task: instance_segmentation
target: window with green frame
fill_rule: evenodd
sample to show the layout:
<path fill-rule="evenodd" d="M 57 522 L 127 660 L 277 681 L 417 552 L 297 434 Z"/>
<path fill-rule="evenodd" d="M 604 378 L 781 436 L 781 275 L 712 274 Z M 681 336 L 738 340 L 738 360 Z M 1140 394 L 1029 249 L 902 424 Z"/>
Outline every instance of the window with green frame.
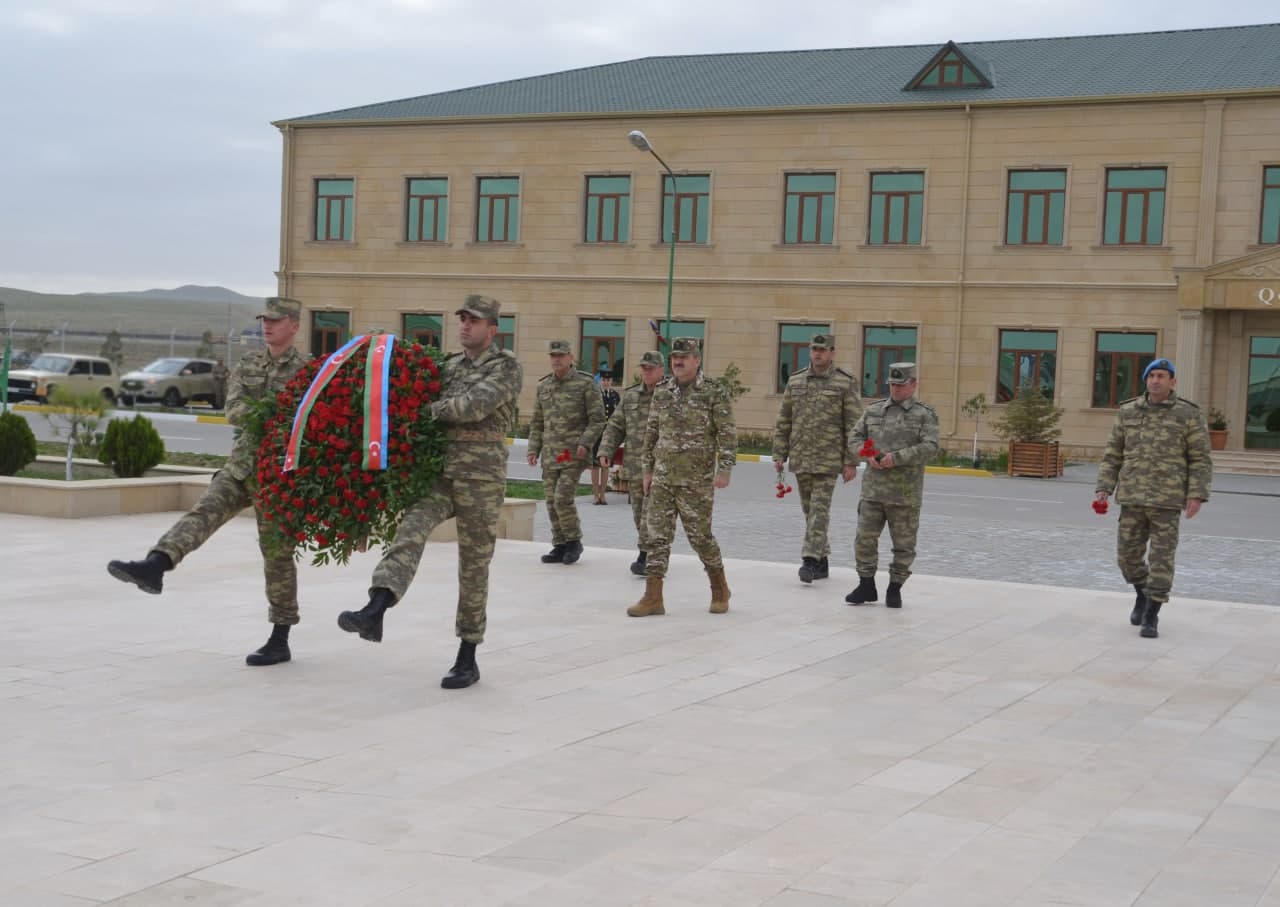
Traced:
<path fill-rule="evenodd" d="M 693 337 L 697 339 L 704 359 L 706 354 L 705 327 L 705 322 L 701 321 L 672 319 L 669 334 L 665 330 L 665 316 L 659 316 L 651 320 L 659 327 L 668 341 L 683 337 Z M 667 343 L 660 342 L 658 336 L 654 335 L 654 349 L 661 351 L 666 355 L 669 348 Z"/>
<path fill-rule="evenodd" d="M 967 65 L 966 61 L 956 51 L 949 51 L 918 81 L 916 88 L 979 87 L 985 84 L 983 79 Z"/>
<path fill-rule="evenodd" d="M 872 173 L 871 178 L 871 195 L 869 212 L 868 245 L 909 245 L 920 244 L 922 240 L 924 185 L 924 172 L 902 172 L 898 173 Z"/>
<path fill-rule="evenodd" d="M 1008 175 L 1006 245 L 1061 245 L 1063 240 L 1065 208 L 1066 170 L 1012 170 Z"/>
<path fill-rule="evenodd" d="M 318 179 L 314 181 L 315 187 L 315 225 L 314 240 L 319 241 L 351 241 L 353 236 L 354 204 L 354 179 Z"/>
<path fill-rule="evenodd" d="M 629 241 L 631 178 L 627 176 L 586 176 L 585 243 L 625 243 Z"/>
<path fill-rule="evenodd" d="M 785 176 L 783 244 L 832 244 L 834 228 L 836 177 L 834 173 L 792 173 Z"/>
<path fill-rule="evenodd" d="M 407 184 L 406 240 L 410 242 L 444 242 L 447 238 L 448 193 L 448 178 L 409 178 Z"/>
<path fill-rule="evenodd" d="M 1103 240 L 1104 245 L 1161 245 L 1163 240 L 1163 227 L 1167 170 L 1162 168 L 1109 168 L 1106 173 L 1106 193 L 1104 213 Z"/>
<path fill-rule="evenodd" d="M 1115 408 L 1123 401 L 1139 395 L 1143 391 L 1142 371 L 1156 357 L 1156 333 L 1127 333 L 1098 331 L 1095 336 L 1092 406 L 1100 408 Z"/>
<path fill-rule="evenodd" d="M 1263 182 L 1259 240 L 1259 244 L 1280 244 L 1280 166 L 1264 166 L 1263 171 Z"/>
<path fill-rule="evenodd" d="M 820 333 L 830 333 L 831 328 L 830 323 L 811 323 L 807 324 L 779 324 L 778 355 L 776 373 L 776 392 L 783 392 L 790 377 L 810 364 L 810 343 L 814 335 Z"/>
<path fill-rule="evenodd" d="M 316 356 L 326 356 L 334 352 L 350 338 L 350 312 L 313 311 L 311 329 L 311 355 Z"/>
<path fill-rule="evenodd" d="M 710 184 L 710 174 L 688 174 L 673 176 L 663 175 L 663 204 L 660 236 L 663 243 L 670 243 L 673 222 L 675 226 L 676 243 L 704 244 L 708 242 Z"/>
<path fill-rule="evenodd" d="M 481 243 L 518 242 L 520 196 L 520 177 L 479 177 L 477 183 L 476 241 Z"/>
<path fill-rule="evenodd" d="M 595 375 L 603 368 L 609 368 L 617 375 L 624 375 L 626 323 L 623 319 L 585 319 L 581 319 L 580 355 L 577 368 Z"/>
<path fill-rule="evenodd" d="M 1057 330 L 1001 330 L 997 376 L 996 403 L 1007 403 L 1025 389 L 1038 386 L 1045 397 L 1052 399 L 1054 395 L 1057 345 Z"/>
<path fill-rule="evenodd" d="M 439 350 L 443 349 L 442 343 L 443 337 L 443 314 L 404 313 L 402 317 L 402 335 L 406 340 Z"/>
<path fill-rule="evenodd" d="M 889 365 L 899 362 L 917 362 L 917 328 L 894 326 L 868 326 L 863 328 L 863 341 L 862 396 L 868 398 L 883 398 L 888 396 Z"/>
<path fill-rule="evenodd" d="M 499 328 L 495 341 L 499 348 L 511 352 L 515 352 L 515 316 L 499 315 Z"/>

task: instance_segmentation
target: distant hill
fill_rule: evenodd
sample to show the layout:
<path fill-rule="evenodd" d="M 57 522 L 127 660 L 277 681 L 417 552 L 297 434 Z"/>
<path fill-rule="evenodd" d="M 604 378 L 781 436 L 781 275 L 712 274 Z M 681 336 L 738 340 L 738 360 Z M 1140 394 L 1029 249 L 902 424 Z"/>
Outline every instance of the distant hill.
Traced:
<path fill-rule="evenodd" d="M 254 316 L 261 311 L 262 299 L 242 295 L 221 287 L 184 286 L 171 290 L 135 291 L 120 293 L 46 294 L 0 286 L 0 296 L 6 322 L 14 322 L 15 332 L 20 334 L 42 329 L 55 330 L 66 322 L 71 332 L 89 331 L 105 333 L 115 328 L 125 333 L 175 333 L 198 336 L 206 330 L 225 335 L 229 322 L 232 330 L 257 330 Z"/>
<path fill-rule="evenodd" d="M 172 289 L 151 289 L 143 291 L 130 291 L 78 294 L 84 296 L 107 296 L 117 298 L 156 299 L 169 300 L 185 300 L 201 302 L 258 304 L 262 298 L 246 296 L 220 286 L 185 285 Z"/>

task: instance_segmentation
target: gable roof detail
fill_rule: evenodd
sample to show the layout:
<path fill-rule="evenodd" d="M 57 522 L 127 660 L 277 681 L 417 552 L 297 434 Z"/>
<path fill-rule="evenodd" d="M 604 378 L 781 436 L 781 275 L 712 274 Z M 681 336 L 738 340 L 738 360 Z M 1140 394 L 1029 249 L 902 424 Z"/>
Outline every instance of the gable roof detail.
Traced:
<path fill-rule="evenodd" d="M 905 86 L 905 90 L 968 88 L 993 88 L 989 64 L 984 66 L 968 55 L 953 41 L 948 41 Z"/>
<path fill-rule="evenodd" d="M 955 48 L 991 86 L 962 86 L 940 91 L 907 90 L 926 54 L 938 55 L 937 45 L 650 57 L 541 75 L 283 120 L 276 124 L 300 126 L 339 123 L 416 122 L 450 120 L 865 108 L 1065 101 L 1085 99 L 1219 95 L 1248 92 L 1280 92 L 1280 24 L 1190 30 L 967 43 Z"/>

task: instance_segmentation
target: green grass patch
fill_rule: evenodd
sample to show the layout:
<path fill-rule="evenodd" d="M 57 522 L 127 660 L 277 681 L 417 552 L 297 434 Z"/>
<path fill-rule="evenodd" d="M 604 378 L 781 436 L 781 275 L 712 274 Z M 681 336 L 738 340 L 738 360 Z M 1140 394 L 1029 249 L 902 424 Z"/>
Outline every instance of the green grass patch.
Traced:
<path fill-rule="evenodd" d="M 163 463 L 167 465 L 197 467 L 218 469 L 225 465 L 228 457 L 224 455 L 167 451 Z M 37 451 L 38 455 L 65 457 L 66 451 L 66 444 L 62 441 L 37 441 Z"/>
<path fill-rule="evenodd" d="M 506 485 L 506 497 L 530 500 L 545 500 L 542 480 L 518 479 L 508 479 Z M 577 484 L 576 496 L 585 496 L 592 493 L 591 485 Z"/>

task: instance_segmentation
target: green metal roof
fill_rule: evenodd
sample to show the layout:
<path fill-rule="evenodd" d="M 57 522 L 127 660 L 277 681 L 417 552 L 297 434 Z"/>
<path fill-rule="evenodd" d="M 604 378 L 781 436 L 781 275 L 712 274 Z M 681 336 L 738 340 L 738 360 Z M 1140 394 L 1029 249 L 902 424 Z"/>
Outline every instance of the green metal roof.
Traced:
<path fill-rule="evenodd" d="M 354 122 L 784 109 L 1034 101 L 1280 89 L 1280 24 L 1192 30 L 967 43 L 956 45 L 966 57 L 979 63 L 993 87 L 907 90 L 906 86 L 944 45 L 931 45 L 653 57 L 554 73 L 312 115 L 281 121 L 293 125 Z"/>

